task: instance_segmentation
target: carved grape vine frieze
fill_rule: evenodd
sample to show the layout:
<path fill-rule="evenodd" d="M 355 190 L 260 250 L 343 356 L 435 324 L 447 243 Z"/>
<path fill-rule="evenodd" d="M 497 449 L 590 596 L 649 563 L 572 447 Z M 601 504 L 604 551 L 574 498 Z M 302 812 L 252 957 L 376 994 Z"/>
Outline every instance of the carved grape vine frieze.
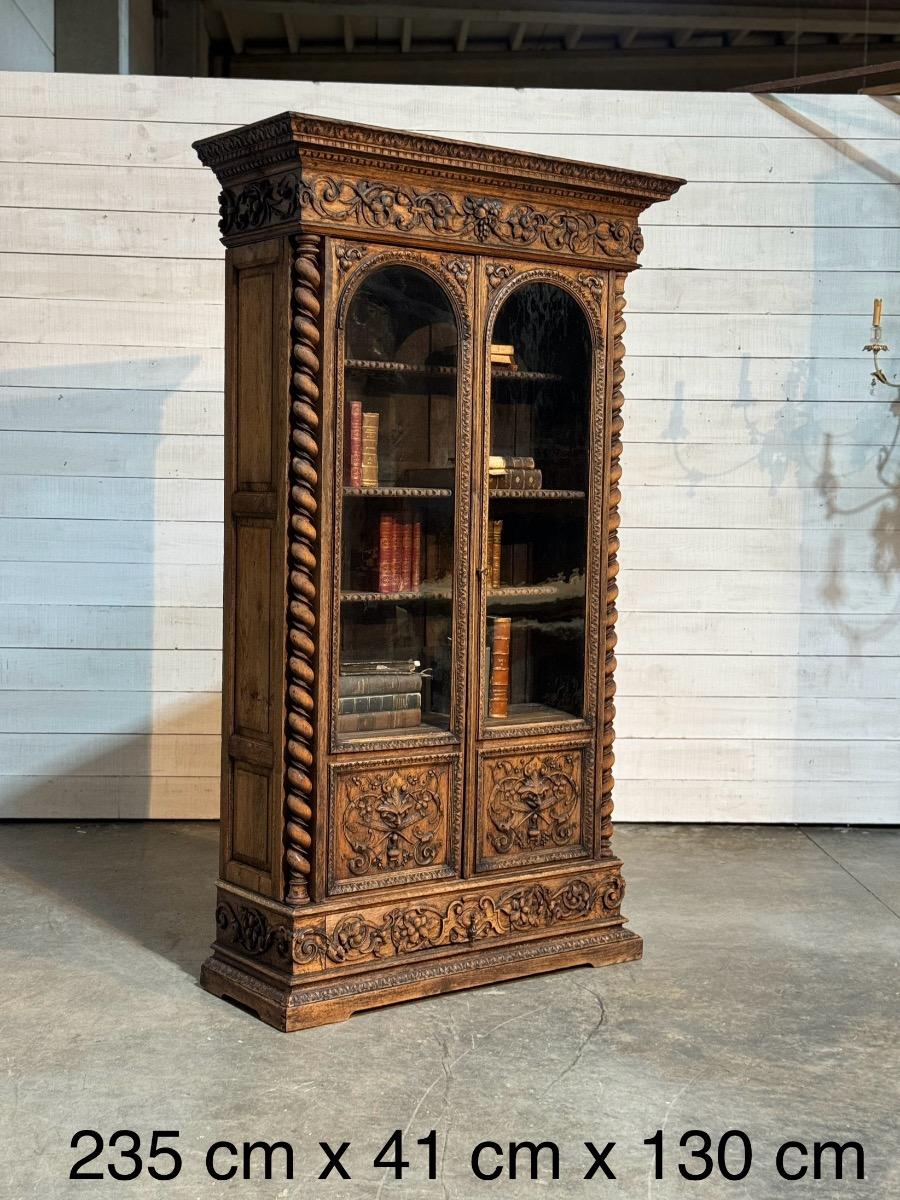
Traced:
<path fill-rule="evenodd" d="M 412 865 L 425 866 L 433 864 L 444 849 L 440 834 L 444 820 L 440 777 L 432 767 L 416 770 L 394 770 L 389 773 L 356 773 L 344 778 L 343 785 L 344 806 L 342 817 L 342 831 L 352 854 L 346 861 L 347 869 L 354 875 L 364 875 L 374 871 L 396 871 Z"/>
<path fill-rule="evenodd" d="M 442 258 L 441 262 L 444 269 L 457 280 L 460 284 L 465 285 L 469 278 L 472 267 L 472 263 L 471 259 L 463 258 Z"/>
<path fill-rule="evenodd" d="M 327 175 L 307 177 L 293 171 L 223 189 L 220 198 L 220 229 L 223 237 L 283 223 L 309 212 L 328 222 L 351 223 L 361 228 L 409 233 L 417 232 L 484 245 L 494 243 L 517 249 L 535 247 L 558 253 L 626 258 L 636 255 L 641 241 L 639 227 L 621 219 L 606 219 L 590 211 L 554 207 L 540 208 L 528 203 L 510 201 L 495 197 L 452 193 L 439 189 L 419 190 L 396 182 L 348 179 Z M 465 263 L 458 259 L 449 269 L 464 283 L 468 276 Z"/>
<path fill-rule="evenodd" d="M 490 824 L 488 840 L 496 853 L 504 854 L 511 850 L 527 851 L 570 845 L 579 836 L 580 756 L 576 751 L 497 759 L 487 766 L 491 784 L 487 800 L 487 814 Z"/>

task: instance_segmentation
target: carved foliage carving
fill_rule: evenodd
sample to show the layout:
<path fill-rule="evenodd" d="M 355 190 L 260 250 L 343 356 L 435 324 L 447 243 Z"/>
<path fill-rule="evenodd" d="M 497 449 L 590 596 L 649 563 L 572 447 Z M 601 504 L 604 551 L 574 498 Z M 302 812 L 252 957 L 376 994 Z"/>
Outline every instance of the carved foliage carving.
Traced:
<path fill-rule="evenodd" d="M 352 854 L 346 861 L 347 869 L 354 875 L 400 870 L 412 865 L 428 866 L 445 853 L 442 832 L 445 816 L 445 806 L 442 796 L 444 781 L 432 766 L 417 769 L 382 772 L 355 773 L 343 778 L 341 824 L 344 837 Z"/>
<path fill-rule="evenodd" d="M 283 174 L 263 177 L 233 189 L 224 188 L 219 197 L 220 229 L 222 237 L 278 224 L 293 219 L 297 214 L 302 181 L 298 172 L 288 172 Z"/>
<path fill-rule="evenodd" d="M 576 750 L 506 757 L 486 763 L 490 788 L 486 800 L 488 844 L 496 854 L 505 854 L 511 850 L 527 852 L 568 845 L 578 840 L 580 832 L 581 766 L 580 754 Z"/>

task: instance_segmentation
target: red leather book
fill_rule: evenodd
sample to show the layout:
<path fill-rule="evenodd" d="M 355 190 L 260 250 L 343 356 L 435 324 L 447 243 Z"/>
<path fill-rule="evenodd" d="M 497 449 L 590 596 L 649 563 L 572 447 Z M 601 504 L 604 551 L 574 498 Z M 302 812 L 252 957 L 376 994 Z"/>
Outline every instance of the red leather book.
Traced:
<path fill-rule="evenodd" d="M 362 487 L 362 430 L 363 414 L 362 401 L 351 401 L 349 405 L 349 487 Z"/>
<path fill-rule="evenodd" d="M 422 554 L 422 519 L 418 516 L 413 520 L 412 533 L 412 557 L 410 586 L 413 591 L 419 591 L 421 584 Z"/>
<path fill-rule="evenodd" d="M 400 576 L 399 591 L 412 591 L 412 553 L 413 531 L 412 519 L 408 514 L 404 514 L 400 521 Z"/>
<path fill-rule="evenodd" d="M 379 523 L 378 587 L 378 591 L 383 594 L 393 591 L 391 568 L 391 549 L 393 517 L 387 513 L 381 513 Z"/>

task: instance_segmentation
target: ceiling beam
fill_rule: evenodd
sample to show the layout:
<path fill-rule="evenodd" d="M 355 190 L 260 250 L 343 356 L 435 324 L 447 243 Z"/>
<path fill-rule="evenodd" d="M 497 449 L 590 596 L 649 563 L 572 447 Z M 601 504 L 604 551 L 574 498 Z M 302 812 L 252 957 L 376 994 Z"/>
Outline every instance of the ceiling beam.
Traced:
<path fill-rule="evenodd" d="M 221 9 L 221 14 L 232 49 L 235 54 L 242 54 L 244 50 L 245 40 L 235 13 L 231 7 L 225 7 Z"/>
<path fill-rule="evenodd" d="M 402 19 L 401 34 L 401 53 L 409 53 L 411 45 L 413 22 L 411 17 L 406 17 Z"/>
<path fill-rule="evenodd" d="M 527 28 L 527 23 L 523 22 L 519 22 L 510 41 L 510 50 L 516 52 L 520 50 L 524 41 Z"/>
<path fill-rule="evenodd" d="M 350 16 L 344 14 L 342 23 L 344 47 L 346 53 L 353 53 L 355 42 L 352 20 Z"/>
<path fill-rule="evenodd" d="M 631 27 L 619 35 L 618 40 L 618 45 L 620 49 L 627 49 L 632 43 L 638 35 L 640 31 L 637 27 Z"/>
<path fill-rule="evenodd" d="M 460 5 L 429 0 L 425 3 L 374 3 L 337 0 L 324 5 L 318 0 L 226 0 L 207 0 L 207 7 L 224 13 L 226 9 L 279 13 L 286 9 L 297 14 L 370 17 L 486 21 L 520 26 L 526 17 L 526 24 L 578 24 L 586 31 L 635 28 L 667 31 L 680 30 L 793 32 L 804 33 L 862 33 L 867 29 L 870 36 L 900 34 L 900 14 L 890 10 L 870 11 L 867 22 L 864 8 L 810 8 L 797 11 L 794 6 L 776 7 L 732 4 L 644 3 L 639 10 L 615 6 L 599 10 L 594 0 L 567 0 L 554 7 L 545 0 L 528 0 L 516 7 L 494 7 L 490 1 Z"/>
<path fill-rule="evenodd" d="M 286 40 L 291 54 L 298 54 L 300 44 L 299 31 L 294 16 L 289 12 L 283 11 L 281 15 L 285 31 Z"/>
<path fill-rule="evenodd" d="M 787 88 L 843 79 L 847 79 L 900 70 L 900 59 L 888 62 L 822 73 L 794 77 L 743 86 L 729 89 L 736 92 L 768 92 L 782 90 Z"/>
<path fill-rule="evenodd" d="M 466 48 L 470 25 L 470 21 L 466 19 L 459 22 L 455 39 L 455 49 L 457 53 L 463 53 Z"/>
<path fill-rule="evenodd" d="M 566 33 L 564 40 L 564 45 L 566 50 L 570 51 L 575 49 L 582 35 L 583 29 L 582 25 L 576 25 Z"/>
<path fill-rule="evenodd" d="M 673 45 L 677 48 L 684 48 L 693 36 L 695 31 L 694 29 L 684 29 L 675 34 L 672 39 Z"/>

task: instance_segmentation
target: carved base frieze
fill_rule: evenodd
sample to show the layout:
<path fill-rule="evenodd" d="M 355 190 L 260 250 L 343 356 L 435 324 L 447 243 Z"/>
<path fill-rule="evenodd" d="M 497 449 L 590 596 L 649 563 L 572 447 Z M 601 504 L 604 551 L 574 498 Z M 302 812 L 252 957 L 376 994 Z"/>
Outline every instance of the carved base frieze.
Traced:
<path fill-rule="evenodd" d="M 292 1031 L 344 1020 L 356 1011 L 533 974 L 582 965 L 602 966 L 636 960 L 642 956 L 642 938 L 624 927 L 614 926 L 595 930 L 582 930 L 540 939 L 474 949 L 467 947 L 453 955 L 417 962 L 395 960 L 377 970 L 323 981 L 285 980 L 260 975 L 214 953 L 203 965 L 200 982 L 209 992 L 252 1010 L 260 1019 L 281 1030 Z"/>

